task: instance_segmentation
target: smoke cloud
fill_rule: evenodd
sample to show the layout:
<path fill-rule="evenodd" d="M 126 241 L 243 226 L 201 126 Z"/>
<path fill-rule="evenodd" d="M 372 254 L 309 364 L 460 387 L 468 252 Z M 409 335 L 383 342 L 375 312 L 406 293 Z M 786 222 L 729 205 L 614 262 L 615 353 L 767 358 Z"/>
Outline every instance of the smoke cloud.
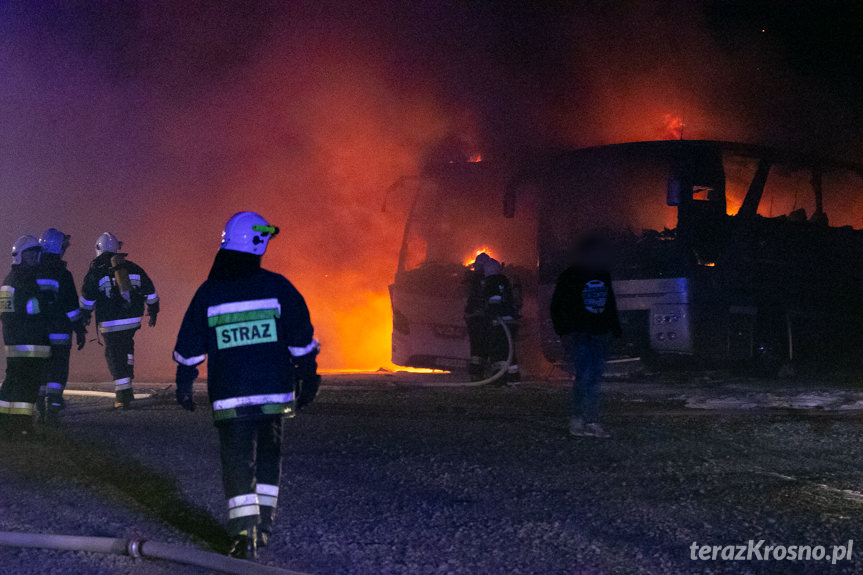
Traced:
<path fill-rule="evenodd" d="M 783 40 L 756 20 L 735 26 L 733 34 L 717 24 L 710 4 L 585 3 L 581 8 L 500 6 L 496 4 L 435 3 L 129 2 L 20 2 L 0 4 L 0 217 L 0 240 L 9 246 L 17 236 L 55 226 L 73 235 L 68 259 L 78 282 L 84 277 L 97 234 L 110 229 L 125 242 L 124 249 L 152 275 L 162 295 L 163 314 L 158 328 L 139 333 L 138 379 L 171 377 L 170 353 L 183 310 L 210 267 L 224 221 L 237 210 L 258 210 L 283 229 L 263 262 L 291 279 L 305 295 L 325 351 L 320 360 L 326 368 L 373 368 L 389 365 L 390 314 L 387 287 L 395 272 L 404 212 L 380 212 L 386 189 L 401 176 L 417 173 L 427 153 L 453 138 L 470 144 L 488 160 L 514 150 L 667 138 L 670 118 L 687 138 L 716 138 L 795 146 L 814 146 L 852 158 L 859 155 L 859 115 L 840 86 L 804 74 L 790 63 Z M 108 379 L 96 344 L 73 356 L 73 378 Z"/>

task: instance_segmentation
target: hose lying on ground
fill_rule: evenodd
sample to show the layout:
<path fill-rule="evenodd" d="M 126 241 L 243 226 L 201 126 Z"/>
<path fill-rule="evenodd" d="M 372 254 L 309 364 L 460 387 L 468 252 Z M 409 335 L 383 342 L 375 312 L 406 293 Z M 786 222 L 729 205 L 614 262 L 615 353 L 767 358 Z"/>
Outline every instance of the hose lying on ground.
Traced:
<path fill-rule="evenodd" d="M 308 575 L 302 573 L 264 565 L 185 547 L 138 539 L 127 539 L 43 534 L 8 532 L 0 532 L 0 546 L 37 548 L 72 551 L 81 551 L 129 556 L 135 558 L 160 559 L 204 568 L 221 573 L 241 575 Z"/>
<path fill-rule="evenodd" d="M 425 387 L 430 388 L 463 387 L 477 387 L 493 383 L 505 375 L 512 364 L 514 353 L 514 341 L 510 330 L 505 321 L 498 317 L 497 320 L 503 329 L 507 339 L 508 345 L 508 357 L 499 370 L 488 378 L 479 381 L 457 382 L 413 382 L 409 384 L 403 384 L 404 387 L 421 388 Z"/>

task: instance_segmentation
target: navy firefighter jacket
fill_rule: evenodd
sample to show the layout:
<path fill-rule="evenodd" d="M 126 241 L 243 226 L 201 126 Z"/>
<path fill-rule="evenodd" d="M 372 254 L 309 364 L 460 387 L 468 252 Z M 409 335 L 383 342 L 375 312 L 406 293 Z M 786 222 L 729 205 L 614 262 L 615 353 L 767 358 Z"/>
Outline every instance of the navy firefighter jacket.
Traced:
<path fill-rule="evenodd" d="M 174 353 L 174 360 L 182 366 L 196 366 L 208 360 L 208 388 L 216 423 L 239 419 L 257 419 L 267 416 L 292 413 L 294 408 L 294 359 L 317 353 L 318 345 L 313 338 L 313 330 L 308 309 L 302 295 L 284 276 L 259 268 L 252 273 L 231 279 L 208 279 L 198 289 L 183 319 Z M 178 386 L 187 385 L 191 391 L 191 380 L 182 382 L 178 378 Z"/>

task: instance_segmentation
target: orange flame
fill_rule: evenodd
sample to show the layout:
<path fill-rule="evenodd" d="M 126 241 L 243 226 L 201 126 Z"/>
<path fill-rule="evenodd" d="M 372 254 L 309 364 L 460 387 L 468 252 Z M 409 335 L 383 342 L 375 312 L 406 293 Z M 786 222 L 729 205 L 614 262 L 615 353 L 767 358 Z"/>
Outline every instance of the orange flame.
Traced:
<path fill-rule="evenodd" d="M 474 154 L 470 155 L 468 161 L 472 163 L 478 163 L 482 162 L 482 156 L 479 152 Z"/>
<path fill-rule="evenodd" d="M 683 139 L 683 130 L 686 125 L 680 116 L 669 114 L 664 114 L 665 132 L 665 139 Z"/>
<path fill-rule="evenodd" d="M 469 267 L 473 265 L 476 259 L 480 254 L 485 253 L 491 257 L 492 257 L 491 250 L 487 247 L 483 247 L 476 250 L 472 255 L 468 255 L 463 261 L 463 265 L 466 267 Z"/>

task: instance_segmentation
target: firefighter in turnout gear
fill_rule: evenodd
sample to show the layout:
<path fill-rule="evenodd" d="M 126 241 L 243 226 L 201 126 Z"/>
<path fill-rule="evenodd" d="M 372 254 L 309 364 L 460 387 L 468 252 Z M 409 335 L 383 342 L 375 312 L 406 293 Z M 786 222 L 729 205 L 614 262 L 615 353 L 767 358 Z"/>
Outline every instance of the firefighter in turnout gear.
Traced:
<path fill-rule="evenodd" d="M 511 385 L 517 384 L 521 380 L 514 343 L 517 334 L 520 307 L 509 280 L 502 272 L 502 266 L 498 261 L 484 253 L 479 253 L 466 278 L 468 292 L 465 316 L 471 351 L 469 369 L 472 382 L 485 379 L 486 368 L 490 368 L 495 374 L 506 365 L 509 357 L 509 340 L 500 322 L 505 323 L 513 339 L 513 353 L 504 382 Z"/>
<path fill-rule="evenodd" d="M 281 275 L 261 268 L 261 259 L 269 241 L 279 230 L 254 212 L 241 212 L 229 218 L 222 235 L 222 242 L 207 280 L 198 289 L 183 319 L 174 353 L 177 364 L 177 401 L 186 410 L 194 411 L 192 384 L 198 375 L 197 366 L 208 360 L 208 390 L 219 435 L 224 488 L 228 506 L 228 529 L 234 538 L 233 557 L 255 559 L 258 547 L 266 545 L 274 524 L 281 470 L 282 421 L 313 400 L 319 385 L 316 358 L 319 349 L 304 299 L 289 281 Z"/>
<path fill-rule="evenodd" d="M 105 231 L 97 240 L 95 248 L 97 256 L 92 262 L 82 286 L 80 304 L 85 324 L 89 324 L 91 312 L 95 309 L 98 332 L 104 340 L 106 360 L 115 384 L 116 408 L 129 409 L 133 397 L 134 361 L 134 334 L 140 329 L 146 305 L 150 328 L 155 326 L 159 307 L 159 298 L 153 283 L 142 267 L 125 259 L 126 254 L 118 252 L 123 244 L 111 233 Z"/>
<path fill-rule="evenodd" d="M 51 346 L 51 357 L 47 363 L 46 383 L 41 386 L 37 408 L 40 414 L 40 420 L 55 424 L 64 404 L 62 395 L 68 379 L 72 334 L 76 335 L 76 343 L 79 350 L 85 346 L 87 331 L 81 316 L 77 290 L 72 276 L 62 258 L 69 245 L 70 236 L 54 228 L 49 228 L 43 232 L 39 239 L 42 250 L 40 265 L 37 274 L 37 283 L 46 300 L 44 311 L 49 321 L 49 339 Z"/>
<path fill-rule="evenodd" d="M 464 282 L 467 290 L 467 300 L 464 315 L 470 346 L 470 355 L 469 372 L 471 381 L 481 381 L 484 377 L 484 372 L 488 359 L 488 337 L 490 326 L 486 311 L 483 283 L 483 265 L 491 258 L 485 253 L 481 253 L 476 256 L 474 263 L 467 271 Z"/>
<path fill-rule="evenodd" d="M 520 307 L 517 302 L 509 279 L 504 275 L 502 265 L 492 257 L 483 264 L 482 294 L 486 309 L 486 314 L 490 321 L 488 336 L 488 352 L 492 370 L 495 373 L 504 367 L 510 359 L 504 383 L 512 386 L 520 383 L 520 374 L 515 345 L 515 341 L 517 336 Z M 512 357 L 510 358 L 510 343 L 502 324 L 506 324 L 513 342 Z"/>
<path fill-rule="evenodd" d="M 46 363 L 51 353 L 49 338 L 48 320 L 43 311 L 45 300 L 37 282 L 37 272 L 41 251 L 38 239 L 32 236 L 23 236 L 14 243 L 12 250 L 13 263 L 11 271 L 0 287 L 0 309 L 7 362 L 6 377 L 0 389 L 0 425 L 6 433 L 14 437 L 26 436 L 32 432 L 34 408 L 45 375 Z"/>

